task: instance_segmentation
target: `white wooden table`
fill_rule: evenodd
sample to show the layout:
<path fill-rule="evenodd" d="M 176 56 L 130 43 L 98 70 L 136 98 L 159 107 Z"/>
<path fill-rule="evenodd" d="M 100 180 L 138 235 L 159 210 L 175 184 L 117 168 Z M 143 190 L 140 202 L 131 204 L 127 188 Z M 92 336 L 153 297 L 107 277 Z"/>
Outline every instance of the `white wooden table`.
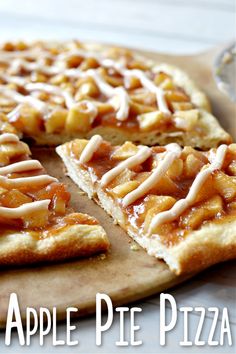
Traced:
<path fill-rule="evenodd" d="M 96 0 L 42 0 L 38 1 L 30 0 L 1 0 L 0 5 L 0 25 L 1 41 L 13 38 L 31 39 L 42 38 L 54 39 L 77 38 L 84 40 L 99 41 L 171 53 L 196 53 L 210 48 L 215 45 L 229 41 L 236 37 L 235 18 L 235 0 Z M 52 347 L 50 335 L 43 348 L 39 346 L 38 336 L 34 338 L 30 347 L 20 347 L 15 335 L 11 347 L 4 347 L 4 333 L 0 333 L 0 353 L 7 353 L 81 353 L 117 353 L 121 352 L 132 353 L 194 353 L 200 349 L 196 347 L 180 347 L 179 342 L 183 336 L 183 316 L 179 317 L 178 324 L 168 337 L 167 347 L 159 347 L 159 296 L 155 296 L 135 305 L 142 308 L 142 313 L 138 315 L 137 321 L 141 328 L 137 338 L 143 340 L 142 346 L 136 347 L 117 347 L 114 342 L 118 340 L 119 330 L 119 322 L 117 316 L 111 329 L 105 334 L 102 348 L 95 346 L 95 317 L 77 320 L 78 329 L 74 337 L 80 341 L 79 346 L 73 347 Z M 221 309 L 225 306 L 229 307 L 231 328 L 233 337 L 233 346 L 217 347 L 204 346 L 201 353 L 232 353 L 236 351 L 236 300 L 235 279 L 236 265 L 230 266 L 231 274 L 228 274 L 227 265 L 211 269 L 200 275 L 187 284 L 182 285 L 171 292 L 175 297 L 179 306 L 215 306 Z M 190 339 L 193 339 L 199 319 L 199 315 L 193 314 L 189 317 Z M 208 314 L 204 326 L 202 338 L 206 340 L 212 321 L 212 316 Z M 62 340 L 65 336 L 65 326 L 61 324 L 58 328 L 58 335 Z M 128 321 L 126 321 L 126 333 L 128 333 Z M 218 334 L 220 322 L 217 327 Z"/>

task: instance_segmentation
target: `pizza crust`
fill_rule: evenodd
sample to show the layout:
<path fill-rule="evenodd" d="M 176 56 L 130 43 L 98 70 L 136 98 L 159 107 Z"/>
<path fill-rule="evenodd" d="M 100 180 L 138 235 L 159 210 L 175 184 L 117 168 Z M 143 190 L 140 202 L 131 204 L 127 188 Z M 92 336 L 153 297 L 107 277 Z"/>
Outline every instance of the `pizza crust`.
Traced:
<path fill-rule="evenodd" d="M 71 225 L 51 236 L 46 238 L 36 238 L 33 232 L 14 232 L 0 236 L 0 265 L 19 265 L 43 262 L 49 262 L 70 259 L 77 257 L 88 257 L 96 253 L 108 251 L 109 245 L 109 241 L 103 228 L 99 225 L 91 225 L 80 224 L 76 225 Z"/>

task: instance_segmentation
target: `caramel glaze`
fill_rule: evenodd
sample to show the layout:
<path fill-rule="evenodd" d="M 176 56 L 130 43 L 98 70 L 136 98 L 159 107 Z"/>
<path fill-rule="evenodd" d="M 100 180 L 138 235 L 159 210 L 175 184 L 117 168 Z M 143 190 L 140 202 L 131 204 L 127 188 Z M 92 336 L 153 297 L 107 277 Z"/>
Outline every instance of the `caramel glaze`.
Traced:
<path fill-rule="evenodd" d="M 213 172 L 200 191 L 198 199 L 195 204 L 176 220 L 172 222 L 166 223 L 160 226 L 157 231 L 152 237 L 159 237 L 160 241 L 168 247 L 175 245 L 188 236 L 191 231 L 199 229 L 203 226 L 211 222 L 218 223 L 226 223 L 235 220 L 236 212 L 236 206 L 234 205 L 235 197 L 228 202 L 222 197 L 223 204 L 223 208 L 221 212 L 212 217 L 204 219 L 202 223 L 193 228 L 187 225 L 183 226 L 183 221 L 188 213 L 202 206 L 204 202 L 215 196 L 220 195 L 213 185 L 213 179 L 220 171 Z M 130 229 L 140 236 L 145 233 L 145 227 L 144 223 L 147 212 L 150 208 L 147 202 L 150 196 L 156 195 L 169 196 L 173 197 L 177 200 L 185 198 L 196 176 L 189 178 L 183 173 L 181 176 L 173 181 L 176 187 L 174 191 L 170 194 L 165 188 L 165 181 L 161 180 L 149 193 L 126 208 L 122 206 L 122 199 L 114 195 L 112 189 L 123 182 L 119 182 L 119 175 L 107 186 L 103 189 L 112 197 L 122 210 L 125 216 L 126 224 L 120 225 L 126 229 Z M 98 150 L 89 162 L 80 166 L 80 168 L 87 170 L 100 180 L 103 175 L 112 168 L 116 166 L 121 161 L 113 159 L 112 155 L 118 147 L 113 146 L 109 143 L 103 142 Z M 162 147 L 152 147 L 153 155 L 141 165 L 137 166 L 133 170 L 132 180 L 139 179 L 143 174 L 145 179 L 151 172 L 151 164 L 156 153 L 160 153 L 166 150 Z M 236 153 L 234 157 L 231 152 L 227 152 L 222 171 L 227 175 L 231 175 L 228 171 L 228 166 L 231 161 L 236 159 Z M 75 153 L 76 151 L 72 142 L 68 147 L 68 151 L 75 162 L 79 160 Z M 198 152 L 199 156 L 205 164 L 208 163 L 208 152 Z M 184 159 L 187 157 L 182 154 L 181 158 Z M 236 188 L 236 178 L 235 180 L 235 190 Z M 154 203 L 151 207 L 156 207 Z"/>

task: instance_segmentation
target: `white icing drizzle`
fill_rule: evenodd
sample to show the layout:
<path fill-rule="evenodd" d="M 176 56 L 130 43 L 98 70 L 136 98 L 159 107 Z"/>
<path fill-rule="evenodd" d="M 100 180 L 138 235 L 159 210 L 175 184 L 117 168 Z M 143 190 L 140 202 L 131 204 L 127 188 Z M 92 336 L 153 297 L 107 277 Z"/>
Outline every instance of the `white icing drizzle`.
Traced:
<path fill-rule="evenodd" d="M 36 98 L 29 95 L 27 96 L 25 96 L 21 94 L 16 91 L 7 88 L 3 85 L 0 85 L 0 92 L 4 94 L 6 96 L 10 98 L 19 103 L 27 103 L 31 105 L 41 112 L 43 112 L 44 113 L 46 109 L 46 104 L 40 100 L 36 99 Z"/>
<path fill-rule="evenodd" d="M 159 110 L 164 113 L 169 115 L 171 113 L 167 105 L 165 98 L 164 91 L 153 83 L 147 76 L 143 71 L 135 69 L 131 70 L 124 70 L 123 74 L 124 76 L 125 77 L 134 76 L 138 78 L 141 82 L 141 84 L 151 92 L 153 92 L 156 96 L 156 98 L 158 105 Z"/>
<path fill-rule="evenodd" d="M 74 106 L 76 102 L 75 101 L 72 96 L 68 91 L 65 91 L 56 86 L 51 85 L 43 83 L 29 83 L 24 87 L 29 91 L 37 91 L 37 90 L 46 92 L 50 94 L 54 94 L 56 95 L 63 96 L 65 100 L 66 105 L 69 109 Z"/>
<path fill-rule="evenodd" d="M 22 68 L 28 71 L 33 71 L 37 70 L 47 75 L 55 75 L 61 72 L 60 68 L 58 68 L 54 66 L 47 66 L 42 63 L 28 62 L 22 59 L 17 59 L 12 62 L 11 69 L 16 72 L 17 72 Z"/>
<path fill-rule="evenodd" d="M 164 158 L 159 162 L 157 167 L 152 171 L 151 175 L 134 190 L 127 194 L 124 198 L 121 204 L 125 207 L 129 206 L 131 204 L 143 196 L 150 191 L 150 189 L 154 188 L 157 183 L 164 175 L 168 170 L 171 165 L 176 158 L 180 156 L 181 152 L 181 149 L 178 144 L 171 144 L 167 145 L 167 150 L 165 154 L 164 153 Z"/>
<path fill-rule="evenodd" d="M 91 159 L 93 155 L 97 150 L 101 144 L 103 140 L 101 136 L 99 135 L 94 135 L 90 140 L 83 150 L 79 160 L 81 164 L 82 163 L 86 163 L 91 160 Z"/>
<path fill-rule="evenodd" d="M 41 175 L 37 176 L 28 177 L 16 178 L 8 178 L 4 176 L 0 176 L 0 183 L 6 184 L 11 187 L 14 188 L 22 187 L 29 184 L 33 184 L 31 185 L 34 186 L 44 184 L 49 184 L 53 182 L 57 182 L 59 181 L 55 178 L 48 175 Z"/>
<path fill-rule="evenodd" d="M 17 135 L 10 133 L 3 133 L 5 134 L 1 134 L 0 137 L 0 144 L 9 143 L 14 143 L 19 142 L 19 137 Z"/>
<path fill-rule="evenodd" d="M 92 77 L 98 87 L 103 94 L 109 97 L 111 97 L 118 96 L 119 98 L 120 103 L 120 107 L 118 110 L 116 115 L 117 119 L 122 121 L 127 119 L 128 118 L 129 110 L 129 96 L 125 89 L 122 87 L 113 87 L 106 82 L 97 71 L 93 69 L 89 69 L 89 70 L 83 73 L 82 72 L 82 76 L 88 76 Z"/>
<path fill-rule="evenodd" d="M 227 150 L 227 145 L 222 145 L 217 149 L 215 157 L 208 168 L 201 170 L 196 177 L 190 189 L 186 198 L 178 200 L 171 209 L 160 213 L 154 216 L 150 225 L 149 234 L 158 226 L 166 222 L 172 221 L 179 217 L 183 212 L 193 204 L 196 199 L 198 193 L 204 183 L 211 173 L 217 169 L 221 169 L 224 162 L 224 160 Z"/>
<path fill-rule="evenodd" d="M 35 170 L 42 169 L 42 167 L 41 163 L 37 160 L 24 160 L 26 161 L 22 161 L 8 165 L 9 166 L 1 167 L 0 170 L 0 175 L 8 175 L 6 174 L 21 172 Z"/>
<path fill-rule="evenodd" d="M 145 146 L 140 146 L 138 152 L 134 155 L 128 158 L 120 163 L 115 167 L 103 175 L 100 182 L 102 186 L 106 186 L 108 184 L 126 168 L 130 169 L 142 163 L 148 159 L 151 155 L 153 151 L 149 148 Z"/>
<path fill-rule="evenodd" d="M 12 219 L 25 217 L 33 212 L 39 212 L 44 210 L 48 210 L 49 205 L 51 201 L 50 199 L 46 199 L 46 200 L 32 202 L 30 203 L 26 203 L 16 208 L 12 208 L 2 207 L 0 205 L 0 217 L 2 217 Z"/>
<path fill-rule="evenodd" d="M 169 115 L 171 113 L 167 105 L 165 98 L 164 91 L 153 83 L 147 76 L 143 71 L 136 69 L 129 70 L 124 67 L 121 63 L 114 61 L 110 59 L 106 59 L 101 62 L 102 65 L 115 68 L 119 73 L 123 75 L 125 79 L 126 79 L 133 76 L 138 78 L 143 86 L 143 87 L 147 88 L 150 92 L 152 92 L 156 95 L 156 99 L 158 104 L 159 110 L 164 113 Z"/>
<path fill-rule="evenodd" d="M 74 55 L 82 56 L 84 58 L 90 57 L 96 59 L 101 66 L 113 68 L 123 75 L 125 80 L 130 77 L 134 76 L 138 78 L 143 86 L 155 94 L 159 110 L 164 113 L 169 115 L 171 113 L 166 103 L 164 91 L 153 83 L 148 77 L 146 73 L 137 69 L 127 69 L 123 63 L 108 59 L 97 53 L 83 50 L 84 49 L 78 49 L 61 54 L 55 56 L 49 55 L 49 53 L 41 53 L 49 57 L 53 58 L 54 62 L 51 66 L 47 66 L 42 63 L 29 62 L 23 59 L 24 56 L 29 58 L 36 59 L 36 54 L 40 51 L 19 51 L 6 53 L 0 52 L 4 54 L 0 61 L 7 61 L 12 58 L 16 58 L 11 64 L 10 69 L 13 73 L 17 73 L 22 68 L 29 71 L 38 70 L 47 75 L 51 75 L 62 74 L 68 77 L 72 77 L 76 78 L 83 77 L 92 77 L 101 92 L 108 97 L 118 97 L 118 101 L 119 107 L 116 112 L 116 118 L 121 121 L 127 120 L 129 113 L 129 104 L 130 100 L 127 92 L 124 87 L 113 87 L 106 82 L 99 73 L 97 69 L 90 69 L 86 71 L 82 71 L 78 69 L 67 69 L 64 60 Z M 74 99 L 69 92 L 52 85 L 41 83 L 29 83 L 24 79 L 18 76 L 9 76 L 5 75 L 4 79 L 9 82 L 15 83 L 20 86 L 25 85 L 29 91 L 40 90 L 47 92 L 51 94 L 59 95 L 64 97 L 67 108 L 71 108 L 75 103 Z M 27 102 L 46 115 L 46 108 L 44 102 L 31 96 L 24 96 L 17 93 L 14 96 L 12 91 L 4 92 L 17 102 L 23 103 Z M 13 119 L 17 116 L 20 106 L 17 106 L 13 111 L 8 114 L 9 119 Z"/>

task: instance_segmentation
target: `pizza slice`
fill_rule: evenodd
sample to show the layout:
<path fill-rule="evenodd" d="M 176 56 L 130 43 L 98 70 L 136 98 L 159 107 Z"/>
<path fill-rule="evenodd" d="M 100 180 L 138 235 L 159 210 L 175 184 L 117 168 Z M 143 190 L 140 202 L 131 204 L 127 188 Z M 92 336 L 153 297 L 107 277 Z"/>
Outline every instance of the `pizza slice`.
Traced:
<path fill-rule="evenodd" d="M 129 140 L 138 143 L 149 145 L 162 145 L 172 142 L 176 142 L 183 146 L 189 145 L 203 149 L 217 146 L 221 143 L 231 143 L 231 137 L 219 124 L 215 117 L 210 112 L 210 105 L 204 93 L 197 88 L 184 72 L 170 65 L 152 62 L 126 49 L 84 44 L 77 42 L 54 43 L 42 42 L 27 44 L 21 42 L 4 44 L 0 52 L 0 109 L 18 131 L 42 145 L 56 145 L 74 138 L 89 138 L 98 133 L 105 139 L 115 144 L 121 144 Z"/>
<path fill-rule="evenodd" d="M 109 247 L 109 242 L 104 230 L 95 218 L 84 214 L 74 212 L 68 206 L 70 195 L 62 183 L 47 174 L 38 160 L 30 159 L 30 151 L 28 145 L 20 141 L 16 135 L 11 133 L 0 134 L 0 265 L 20 265 L 44 261 L 56 261 L 83 256 L 87 257 L 99 252 L 107 251 Z"/>
<path fill-rule="evenodd" d="M 97 135 L 89 140 L 76 140 L 57 147 L 57 152 L 63 160 L 70 176 L 77 185 L 106 210 L 121 227 L 151 255 L 163 259 L 176 274 L 198 271 L 216 263 L 231 259 L 236 257 L 236 144 L 226 145 L 221 145 L 206 152 L 201 152 L 187 146 L 183 148 L 175 143 L 157 147 L 137 146 L 129 141 L 120 146 L 113 146 Z"/>

